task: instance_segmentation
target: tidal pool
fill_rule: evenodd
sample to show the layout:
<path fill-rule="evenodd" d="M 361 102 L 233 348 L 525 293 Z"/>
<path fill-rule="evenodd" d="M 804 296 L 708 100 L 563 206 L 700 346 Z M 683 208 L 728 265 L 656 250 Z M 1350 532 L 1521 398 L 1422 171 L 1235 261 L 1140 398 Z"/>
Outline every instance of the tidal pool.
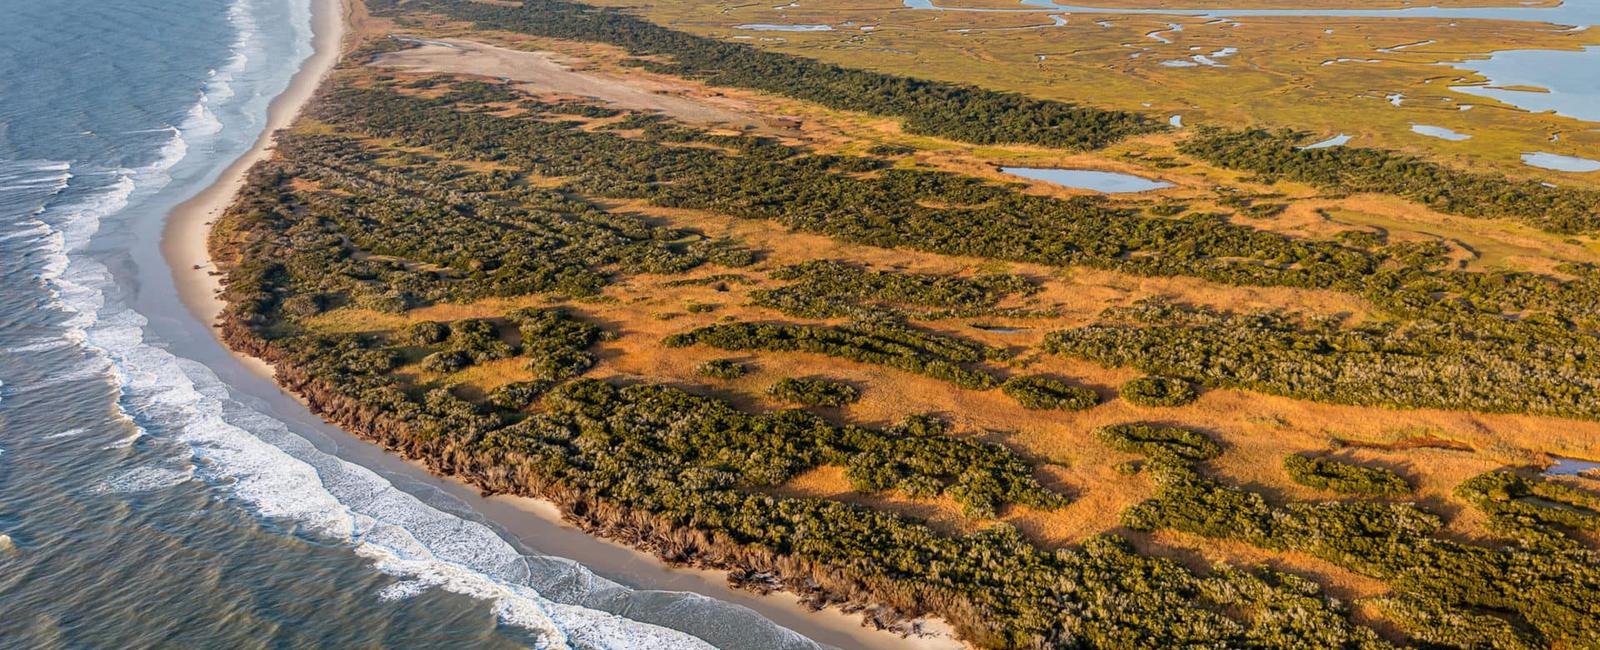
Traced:
<path fill-rule="evenodd" d="M 1036 180 L 1048 182 L 1067 187 L 1105 193 L 1130 193 L 1141 192 L 1172 187 L 1171 183 L 1149 179 L 1129 174 L 1094 170 L 1047 168 L 1009 167 L 1001 167 L 1002 172 Z"/>
<path fill-rule="evenodd" d="M 1450 141 L 1462 141 L 1470 139 L 1471 135 L 1460 133 L 1447 128 L 1429 125 L 1419 124 L 1413 124 L 1410 129 L 1416 133 L 1423 135 L 1442 139 Z"/>
<path fill-rule="evenodd" d="M 1600 171 L 1600 161 L 1580 157 L 1555 154 L 1544 152 L 1530 152 L 1522 154 L 1521 158 L 1524 163 L 1531 166 L 1549 170 L 1580 173 Z"/>

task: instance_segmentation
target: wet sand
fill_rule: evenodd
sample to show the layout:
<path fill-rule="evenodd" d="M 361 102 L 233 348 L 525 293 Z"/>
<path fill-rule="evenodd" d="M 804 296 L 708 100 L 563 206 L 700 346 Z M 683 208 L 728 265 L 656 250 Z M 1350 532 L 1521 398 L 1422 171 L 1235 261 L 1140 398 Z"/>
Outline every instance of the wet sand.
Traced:
<path fill-rule="evenodd" d="M 413 490 L 439 493 L 483 516 L 496 529 L 540 553 L 574 560 L 601 576 L 638 589 L 690 592 L 750 608 L 768 619 L 826 645 L 875 650 L 937 650 L 965 648 L 940 621 L 926 621 L 921 625 L 928 636 L 908 638 L 863 626 L 863 617 L 834 609 L 812 612 L 803 607 L 793 593 L 777 592 L 765 596 L 727 586 L 724 572 L 672 567 L 645 553 L 619 543 L 598 539 L 561 520 L 553 503 L 529 498 L 503 497 L 484 498 L 464 482 L 431 474 L 419 464 L 411 463 L 335 427 L 318 422 L 321 434 L 339 437 L 333 441 L 343 459 L 373 468 L 393 480 L 402 480 Z M 313 53 L 291 80 L 288 88 L 270 104 L 266 128 L 249 151 L 228 166 L 214 183 L 172 210 L 164 224 L 161 250 L 171 269 L 180 302 L 216 336 L 214 325 L 226 303 L 217 296 L 222 284 L 210 259 L 207 242 L 211 224 L 223 213 L 243 186 L 248 169 L 271 155 L 275 132 L 290 125 L 337 62 L 346 31 L 358 26 L 363 10 L 343 0 L 313 0 Z M 229 350 L 233 357 L 258 380 L 272 381 L 273 368 L 262 360 Z M 277 394 L 266 394 L 258 381 L 234 382 L 233 387 L 268 401 L 292 397 L 271 383 Z"/>
<path fill-rule="evenodd" d="M 250 149 L 226 168 L 216 181 L 192 198 L 176 206 L 168 216 L 163 232 L 162 251 L 171 268 L 180 299 L 199 320 L 209 326 L 216 323 L 225 303 L 216 296 L 222 285 L 210 260 L 207 243 L 211 223 L 223 213 L 243 186 L 248 169 L 271 156 L 275 133 L 290 125 L 338 60 L 346 26 L 353 8 L 342 0 L 312 0 L 314 52 L 294 75 L 285 91 L 270 102 L 266 126 Z M 259 359 L 237 354 L 241 361 L 254 370 L 270 376 L 271 369 Z"/>

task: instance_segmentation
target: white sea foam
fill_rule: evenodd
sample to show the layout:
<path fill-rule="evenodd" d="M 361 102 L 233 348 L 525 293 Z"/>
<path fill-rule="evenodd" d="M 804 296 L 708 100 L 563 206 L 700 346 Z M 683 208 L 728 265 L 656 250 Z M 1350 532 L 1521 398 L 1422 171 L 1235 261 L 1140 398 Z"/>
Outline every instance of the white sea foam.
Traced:
<path fill-rule="evenodd" d="M 45 439 L 56 439 L 70 437 L 74 437 L 85 433 L 87 429 L 80 427 L 75 427 L 45 437 Z"/>
<path fill-rule="evenodd" d="M 135 468 L 107 480 L 99 489 L 104 492 L 128 493 L 148 492 L 172 487 L 188 481 L 194 477 L 193 467 L 174 468 L 166 467 L 145 466 Z"/>

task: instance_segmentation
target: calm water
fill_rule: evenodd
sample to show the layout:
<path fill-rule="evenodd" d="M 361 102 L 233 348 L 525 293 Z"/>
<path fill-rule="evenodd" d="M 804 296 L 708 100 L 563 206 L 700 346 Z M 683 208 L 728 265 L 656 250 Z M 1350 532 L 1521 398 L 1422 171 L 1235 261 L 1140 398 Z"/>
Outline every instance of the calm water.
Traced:
<path fill-rule="evenodd" d="M 1128 193 L 1148 191 L 1172 187 L 1171 183 L 1149 179 L 1129 174 L 1092 170 L 1050 168 L 1002 167 L 1002 172 L 1036 180 L 1048 182 L 1067 187 L 1105 193 Z"/>
<path fill-rule="evenodd" d="M 169 209 L 209 183 L 261 131 L 268 103 L 311 50 L 308 0 L 0 0 L 0 240 L 0 535 L 0 648 L 218 647 L 346 647 L 813 648 L 817 645 L 740 607 L 690 594 L 629 589 L 491 525 L 472 495 L 346 438 L 234 362 L 178 303 L 158 248 L 162 219 Z"/>
<path fill-rule="evenodd" d="M 1460 133 L 1448 128 L 1430 125 L 1418 124 L 1413 124 L 1410 129 L 1415 133 L 1431 137 L 1452 141 L 1463 141 L 1471 139 L 1471 135 Z"/>
<path fill-rule="evenodd" d="M 1525 164 L 1543 169 L 1579 173 L 1584 173 L 1600 171 L 1600 160 L 1594 160 L 1580 157 L 1561 155 L 1545 152 L 1531 152 L 1522 154 L 1521 158 Z"/>
<path fill-rule="evenodd" d="M 1344 145 L 1353 139 L 1353 136 L 1342 133 L 1327 139 L 1298 148 L 1305 150 L 1312 150 Z"/>
<path fill-rule="evenodd" d="M 743 30 L 764 31 L 807 32 L 833 31 L 833 26 L 822 24 L 781 24 L 753 23 L 737 25 L 734 28 Z"/>

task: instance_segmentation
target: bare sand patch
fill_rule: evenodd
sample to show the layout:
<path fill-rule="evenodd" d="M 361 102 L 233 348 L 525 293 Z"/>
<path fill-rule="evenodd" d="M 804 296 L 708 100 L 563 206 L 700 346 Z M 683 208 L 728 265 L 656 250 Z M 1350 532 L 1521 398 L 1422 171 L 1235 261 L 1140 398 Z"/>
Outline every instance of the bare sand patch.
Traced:
<path fill-rule="evenodd" d="M 522 51 L 461 39 L 416 40 L 420 46 L 379 56 L 371 65 L 427 72 L 484 76 L 513 82 L 518 89 L 533 94 L 553 94 L 593 99 L 622 108 L 646 111 L 659 111 L 691 123 L 748 128 L 766 128 L 770 122 L 759 115 L 683 94 L 683 89 L 652 79 L 638 78 L 622 79 L 584 69 L 580 60 L 543 51 Z"/>

